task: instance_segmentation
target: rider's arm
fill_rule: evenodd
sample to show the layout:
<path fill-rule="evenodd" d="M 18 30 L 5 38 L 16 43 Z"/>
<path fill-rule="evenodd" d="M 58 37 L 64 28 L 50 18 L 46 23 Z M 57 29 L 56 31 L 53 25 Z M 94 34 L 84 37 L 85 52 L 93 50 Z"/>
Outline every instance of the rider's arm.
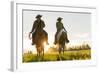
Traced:
<path fill-rule="evenodd" d="M 42 22 L 42 28 L 46 27 L 45 26 L 45 24 L 43 20 Z"/>
<path fill-rule="evenodd" d="M 60 27 L 58 22 L 56 22 L 56 27 L 57 31 L 58 31 Z"/>
<path fill-rule="evenodd" d="M 67 32 L 64 26 L 63 25 L 63 29 Z"/>
<path fill-rule="evenodd" d="M 32 33 L 36 27 L 36 22 L 34 22 L 32 28 L 32 29 L 30 33 Z"/>

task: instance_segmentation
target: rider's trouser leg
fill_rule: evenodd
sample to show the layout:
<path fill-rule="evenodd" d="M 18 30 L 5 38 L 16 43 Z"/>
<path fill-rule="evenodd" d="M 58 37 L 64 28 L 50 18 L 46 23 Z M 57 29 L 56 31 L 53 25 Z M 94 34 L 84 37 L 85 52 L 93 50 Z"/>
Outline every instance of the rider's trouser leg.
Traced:
<path fill-rule="evenodd" d="M 69 43 L 68 37 L 66 32 L 65 34 L 66 38 L 66 42 Z"/>
<path fill-rule="evenodd" d="M 36 44 L 35 43 L 35 37 L 36 33 L 34 33 L 36 32 L 32 33 L 32 45 Z"/>
<path fill-rule="evenodd" d="M 58 43 L 57 42 L 57 32 L 55 35 L 55 39 L 54 44 Z"/>

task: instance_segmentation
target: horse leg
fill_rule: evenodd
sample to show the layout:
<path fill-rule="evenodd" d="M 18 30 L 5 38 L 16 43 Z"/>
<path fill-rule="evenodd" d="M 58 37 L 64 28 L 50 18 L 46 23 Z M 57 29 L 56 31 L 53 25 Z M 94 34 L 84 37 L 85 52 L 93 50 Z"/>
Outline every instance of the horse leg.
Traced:
<path fill-rule="evenodd" d="M 40 46 L 38 49 L 38 54 L 40 58 Z"/>
<path fill-rule="evenodd" d="M 36 46 L 37 50 L 37 58 L 38 56 L 38 48 Z"/>
<path fill-rule="evenodd" d="M 43 57 L 44 55 L 44 47 L 43 49 Z"/>
<path fill-rule="evenodd" d="M 61 52 L 59 48 L 59 50 L 59 55 Z"/>
<path fill-rule="evenodd" d="M 36 44 L 37 54 L 37 58 L 39 55 L 39 48 Z"/>
<path fill-rule="evenodd" d="M 37 53 L 37 58 L 38 56 L 38 51 Z"/>
<path fill-rule="evenodd" d="M 61 54 L 61 46 L 59 44 L 59 54 Z"/>
<path fill-rule="evenodd" d="M 39 57 L 39 51 L 37 51 L 37 57 Z"/>
<path fill-rule="evenodd" d="M 61 45 L 63 54 L 64 54 L 64 45 L 63 44 Z"/>
<path fill-rule="evenodd" d="M 62 60 L 61 55 L 61 47 L 59 47 L 59 59 Z"/>
<path fill-rule="evenodd" d="M 64 45 L 63 47 L 63 55 L 64 53 Z"/>
<path fill-rule="evenodd" d="M 39 56 L 41 56 L 41 53 L 39 51 Z"/>
<path fill-rule="evenodd" d="M 41 60 L 43 60 L 44 54 L 44 49 L 40 48 L 42 49 L 41 52 Z"/>

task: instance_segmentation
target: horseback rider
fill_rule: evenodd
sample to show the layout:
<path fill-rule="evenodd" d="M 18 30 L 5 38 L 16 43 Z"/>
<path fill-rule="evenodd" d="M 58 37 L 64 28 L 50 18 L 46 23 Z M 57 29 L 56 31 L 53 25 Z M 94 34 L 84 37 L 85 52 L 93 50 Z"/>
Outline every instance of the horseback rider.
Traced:
<path fill-rule="evenodd" d="M 30 39 L 30 34 L 32 34 L 32 45 L 36 44 L 35 43 L 35 38 L 37 31 L 40 31 L 38 30 L 42 31 L 42 29 L 45 34 L 46 38 L 47 37 L 48 40 L 48 35 L 46 31 L 44 31 L 43 29 L 45 26 L 45 24 L 43 20 L 41 20 L 42 15 L 37 15 L 36 18 L 36 20 L 34 21 L 32 29 L 30 33 L 29 32 L 29 37 Z"/>
<path fill-rule="evenodd" d="M 67 44 L 69 41 L 67 37 L 67 32 L 64 26 L 63 27 L 63 23 L 60 21 L 64 18 L 58 17 L 56 24 L 57 31 L 55 35 L 55 39 L 54 44 L 57 44 L 58 41 L 57 40 L 58 33 L 62 31 L 63 29 L 66 33 L 65 32 L 66 38 L 66 40 L 65 38 Z"/>

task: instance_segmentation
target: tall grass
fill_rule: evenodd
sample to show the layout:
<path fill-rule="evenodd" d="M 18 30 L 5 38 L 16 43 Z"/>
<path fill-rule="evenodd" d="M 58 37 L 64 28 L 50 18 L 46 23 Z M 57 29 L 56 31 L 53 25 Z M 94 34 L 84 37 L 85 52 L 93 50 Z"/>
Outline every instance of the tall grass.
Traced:
<path fill-rule="evenodd" d="M 65 48 L 65 51 L 63 55 L 63 53 L 59 54 L 58 53 L 57 48 L 51 47 L 50 46 L 49 51 L 52 53 L 45 53 L 44 56 L 37 57 L 37 55 L 31 52 L 31 51 L 27 53 L 24 53 L 23 56 L 23 61 L 24 63 L 31 62 L 40 62 L 53 61 L 63 61 L 67 60 L 65 61 L 70 60 L 70 61 L 73 60 L 87 60 L 91 59 L 91 49 L 89 45 L 88 44 L 84 44 L 86 45 L 74 46 L 67 48 Z"/>

